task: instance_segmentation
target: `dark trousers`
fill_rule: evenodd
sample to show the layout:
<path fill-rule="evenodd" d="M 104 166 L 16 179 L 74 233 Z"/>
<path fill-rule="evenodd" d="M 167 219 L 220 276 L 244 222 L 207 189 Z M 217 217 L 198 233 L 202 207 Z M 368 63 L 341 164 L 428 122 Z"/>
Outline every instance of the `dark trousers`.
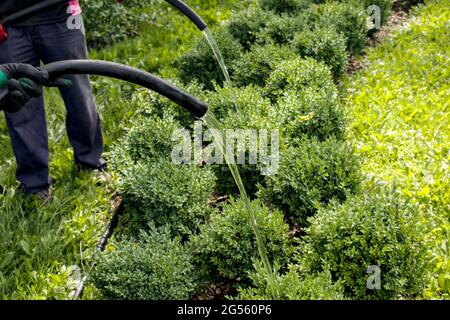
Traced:
<path fill-rule="evenodd" d="M 18 164 L 16 177 L 28 193 L 35 193 L 47 188 L 50 184 L 48 138 L 43 97 L 31 100 L 19 113 L 9 114 L 5 113 L 13 149 Z M 30 64 L 38 67 L 41 61 L 45 64 L 57 61 L 71 59 L 87 59 L 87 51 L 85 37 L 81 30 L 70 30 L 65 22 L 27 27 L 7 27 L 9 39 L 0 44 L 0 64 L 13 62 Z M 105 164 L 101 157 L 103 150 L 103 141 L 99 115 L 95 105 L 88 77 L 83 75 L 65 77 L 72 80 L 73 84 L 71 88 L 60 90 L 67 110 L 66 125 L 68 136 L 74 151 L 76 163 L 88 168 L 99 168 Z"/>

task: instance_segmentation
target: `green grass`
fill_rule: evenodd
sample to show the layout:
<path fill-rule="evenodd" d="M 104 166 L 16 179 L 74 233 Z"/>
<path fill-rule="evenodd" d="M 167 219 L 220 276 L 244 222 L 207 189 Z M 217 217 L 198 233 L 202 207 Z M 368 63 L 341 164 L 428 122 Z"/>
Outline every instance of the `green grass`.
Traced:
<path fill-rule="evenodd" d="M 379 47 L 369 49 L 365 61 L 366 69 L 354 77 L 348 77 L 345 84 L 347 90 L 346 107 L 350 121 L 348 136 L 354 142 L 363 161 L 363 170 L 367 178 L 366 189 L 378 183 L 384 184 L 395 182 L 404 195 L 424 209 L 423 222 L 429 229 L 427 237 L 430 258 L 434 268 L 430 272 L 430 285 L 423 296 L 427 298 L 450 298 L 450 176 L 449 172 L 450 158 L 450 58 L 450 13 L 448 9 L 450 1 L 431 0 L 413 12 L 414 17 L 408 24 L 395 30 Z"/>
<path fill-rule="evenodd" d="M 49 130 L 51 161 L 51 175 L 54 180 L 55 200 L 53 204 L 45 206 L 34 200 L 25 197 L 18 192 L 14 175 L 15 165 L 4 119 L 0 120 L 0 182 L 3 189 L 0 194 L 0 299 L 64 299 L 69 298 L 83 269 L 87 266 L 92 257 L 110 214 L 110 201 L 114 193 L 110 186 L 102 184 L 86 173 L 77 173 L 73 166 L 73 153 L 67 138 L 65 128 L 65 109 L 58 92 L 54 89 L 46 90 L 46 106 Z M 159 15 L 150 23 L 142 25 L 142 32 L 139 37 L 127 40 L 117 45 L 90 53 L 91 58 L 109 60 L 127 64 L 153 72 L 163 77 L 175 77 L 172 62 L 191 46 L 195 38 L 202 34 L 184 17 L 165 4 Z M 134 86 L 108 79 L 94 77 L 92 81 L 97 103 L 102 117 L 107 155 L 110 147 L 131 123 L 138 110 L 138 105 L 130 100 Z M 240 2 L 236 1 L 202 1 L 196 0 L 187 2 L 193 5 L 209 24 L 215 24 L 230 15 L 230 8 Z M 91 298 L 96 296 L 90 289 L 84 297 Z M 151 14 L 154 8 L 148 6 L 147 10 Z"/>

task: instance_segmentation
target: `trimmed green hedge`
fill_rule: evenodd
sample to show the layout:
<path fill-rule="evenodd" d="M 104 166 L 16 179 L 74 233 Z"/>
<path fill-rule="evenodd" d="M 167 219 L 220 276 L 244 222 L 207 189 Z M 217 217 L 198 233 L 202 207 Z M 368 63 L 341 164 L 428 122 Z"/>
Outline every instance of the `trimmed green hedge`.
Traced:
<path fill-rule="evenodd" d="M 348 53 L 352 55 L 359 54 L 365 46 L 367 41 L 367 34 L 368 30 L 367 25 L 367 18 L 368 16 L 365 10 L 362 10 L 360 6 L 356 6 L 349 3 L 331 2 L 318 5 L 314 5 L 305 11 L 304 15 L 309 21 L 310 28 L 313 29 L 319 27 L 328 27 L 333 28 L 340 33 L 346 38 L 346 48 Z"/>
<path fill-rule="evenodd" d="M 304 136 L 315 137 L 322 141 L 330 137 L 334 137 L 340 139 L 344 139 L 344 127 L 345 123 L 342 112 L 339 105 L 337 95 L 331 94 L 325 90 L 313 88 L 306 88 L 297 94 L 287 94 L 278 100 L 278 104 L 274 106 L 276 115 L 277 122 L 283 133 L 284 141 L 291 144 L 296 140 Z"/>
<path fill-rule="evenodd" d="M 99 256 L 94 267 L 90 273 L 89 281 L 98 289 L 103 298 L 110 300 L 182 300 L 191 298 L 198 285 L 192 259 L 192 252 L 181 244 L 179 238 L 172 239 L 168 228 L 157 229 L 151 225 L 149 233 L 141 232 L 138 238 L 125 240 L 114 243 L 115 249 L 106 251 Z"/>
<path fill-rule="evenodd" d="M 250 223 L 244 200 L 231 200 L 230 204 L 225 205 L 222 213 L 213 213 L 208 223 L 201 226 L 199 234 L 191 238 L 191 246 L 195 257 L 194 261 L 199 270 L 204 273 L 205 277 L 213 281 L 221 281 L 225 279 L 235 279 L 239 277 L 243 280 L 248 280 L 248 274 L 253 268 L 253 260 L 259 258 L 255 235 Z M 277 261 L 284 267 L 292 255 L 292 249 L 288 233 L 288 225 L 284 222 L 282 213 L 278 211 L 270 211 L 267 207 L 263 207 L 259 201 L 253 201 L 251 205 L 256 215 L 256 220 L 261 234 L 266 244 L 269 258 L 273 261 Z"/>
<path fill-rule="evenodd" d="M 302 15 L 294 16 L 284 15 L 280 16 L 276 15 L 271 15 L 267 21 L 265 28 L 261 30 L 257 37 L 257 43 L 263 45 L 273 44 L 280 45 L 289 45 L 293 40 L 296 34 L 297 33 L 303 31 L 306 27 L 304 19 Z"/>
<path fill-rule="evenodd" d="M 302 139 L 298 141 L 295 147 L 290 147 L 282 158 L 278 174 L 266 178 L 266 185 L 261 187 L 257 195 L 267 203 L 275 206 L 294 218 L 295 222 L 305 225 L 308 218 L 316 213 L 320 205 L 325 205 L 334 198 L 340 201 L 344 201 L 348 195 L 358 190 L 361 180 L 359 169 L 359 164 L 354 154 L 351 146 L 344 142 L 332 138 L 321 142 L 316 139 Z"/>
<path fill-rule="evenodd" d="M 264 94 L 274 102 L 286 95 L 300 95 L 307 89 L 314 89 L 318 91 L 322 90 L 327 92 L 330 96 L 337 95 L 337 90 L 330 71 L 326 65 L 311 58 L 303 59 L 298 57 L 297 59 L 288 61 L 283 61 L 277 65 L 274 72 L 272 72 L 269 78 L 266 82 L 266 86 L 263 90 Z"/>
<path fill-rule="evenodd" d="M 296 53 L 303 57 L 311 57 L 320 62 L 322 62 L 329 66 L 333 75 L 336 80 L 345 72 L 348 60 L 348 56 L 346 50 L 346 39 L 342 35 L 331 28 L 317 28 L 313 30 L 307 30 L 303 32 L 297 33 L 293 41 L 292 45 Z"/>
<path fill-rule="evenodd" d="M 250 85 L 252 84 L 264 87 L 270 75 L 282 61 L 291 60 L 295 59 L 296 56 L 294 52 L 288 47 L 273 45 L 258 45 L 252 47 L 251 51 L 247 52 L 239 59 L 235 61 L 232 68 L 233 72 L 233 85 L 240 87 Z"/>
<path fill-rule="evenodd" d="M 267 287 L 265 270 L 261 267 L 254 234 L 243 200 L 232 200 L 221 209 L 213 201 L 218 195 L 237 196 L 238 190 L 226 164 L 211 166 L 174 164 L 170 159 L 175 143 L 172 139 L 173 132 L 182 126 L 192 131 L 194 118 L 167 100 L 156 95 L 137 91 L 132 98 L 145 105 L 139 118 L 144 122 L 130 130 L 115 153 L 119 189 L 126 200 L 127 214 L 123 220 L 125 227 L 134 234 L 152 224 L 163 228 L 173 236 L 181 236 L 189 243 L 189 250 L 176 241 L 178 250 L 189 252 L 182 260 L 193 264 L 203 284 L 235 281 L 242 284 L 239 297 L 247 299 L 342 299 L 347 296 L 366 297 L 359 290 L 359 280 L 350 277 L 340 261 L 334 261 L 320 245 L 331 239 L 339 239 L 340 234 L 330 228 L 328 238 L 321 232 L 317 223 L 329 210 L 334 220 L 326 223 L 341 223 L 337 214 L 353 200 L 364 209 L 364 204 L 350 195 L 358 193 L 362 179 L 358 160 L 351 145 L 343 141 L 345 120 L 340 105 L 336 83 L 346 69 L 348 56 L 360 53 L 367 41 L 367 14 L 361 5 L 349 1 L 262 0 L 235 15 L 214 33 L 236 88 L 223 87 L 224 77 L 206 40 L 201 39 L 176 62 L 179 76 L 187 91 L 204 100 L 226 129 L 280 129 L 281 164 L 278 172 L 270 176 L 261 175 L 261 165 L 239 165 L 244 185 L 250 197 L 259 197 L 251 203 L 270 258 L 279 273 L 272 287 Z M 286 273 L 294 249 L 285 219 L 304 227 L 312 223 L 297 266 Z M 373 236 L 386 226 L 381 222 L 372 229 L 365 225 L 366 221 L 375 222 L 369 218 L 361 222 L 361 227 L 370 229 Z M 396 289 L 394 282 L 388 282 L 387 289 L 398 294 L 414 294 L 412 290 Z M 407 239 L 398 253 L 399 257 L 413 248 L 413 242 Z M 338 267 L 323 266 L 317 251 L 322 254 Z M 191 291 L 184 282 L 181 291 L 186 297 Z M 343 214 L 342 222 L 343 230 L 348 226 Z M 192 265 L 184 264 L 181 270 L 191 269 Z M 195 286 L 192 274 L 187 281 Z M 139 251 L 144 257 L 152 257 L 143 251 Z M 381 257 L 391 260 L 390 253 Z M 334 247 L 337 253 L 343 247 Z M 207 141 L 202 147 L 211 146 Z"/>
<path fill-rule="evenodd" d="M 208 94 L 208 101 L 211 108 L 214 113 L 222 122 L 222 128 L 226 130 L 244 129 L 267 129 L 270 135 L 270 129 L 278 129 L 278 124 L 274 115 L 274 108 L 268 99 L 263 97 L 258 87 L 232 88 L 218 88 L 216 92 Z M 249 164 L 248 156 L 250 142 L 247 138 L 246 145 L 246 164 L 238 166 L 244 186 L 251 197 L 257 190 L 257 184 L 262 183 L 264 178 L 261 172 L 261 164 L 255 165 Z M 216 189 L 221 193 L 237 195 L 239 191 L 227 165 L 222 165 L 214 165 L 213 167 L 219 182 Z M 235 159 L 237 159 L 238 149 L 236 143 L 235 152 Z M 223 134 L 224 141 L 226 141 L 228 132 L 226 131 Z M 234 132 L 242 138 L 242 133 Z"/>
<path fill-rule="evenodd" d="M 357 299 L 386 299 L 413 298 L 421 294 L 426 284 L 427 249 L 423 241 L 424 232 L 418 206 L 410 203 L 402 199 L 401 195 L 393 191 L 375 190 L 368 194 L 350 197 L 343 205 L 333 201 L 329 208 L 321 208 L 316 216 L 310 220 L 311 224 L 307 231 L 307 235 L 302 245 L 299 260 L 303 272 L 313 273 L 329 270 L 334 281 L 338 280 L 342 282 L 347 297 Z M 381 290 L 369 290 L 367 284 L 370 275 L 366 272 L 371 265 L 379 267 L 381 274 Z"/>
<path fill-rule="evenodd" d="M 188 164 L 180 165 L 172 161 L 171 156 L 175 145 L 180 142 L 173 139 L 173 133 L 181 127 L 176 121 L 170 118 L 161 119 L 157 117 L 141 117 L 141 125 L 133 127 L 118 145 L 114 152 L 115 156 L 112 165 L 118 175 L 117 186 L 125 201 L 128 214 L 126 228 L 135 233 L 140 229 L 146 227 L 149 222 L 153 222 L 158 226 L 169 224 L 174 234 L 186 235 L 196 231 L 199 224 L 205 221 L 212 211 L 208 203 L 215 189 L 216 178 L 210 167 L 205 168 L 194 164 Z"/>
<path fill-rule="evenodd" d="M 258 38 L 259 33 L 266 27 L 269 20 L 271 19 L 272 15 L 271 13 L 261 9 L 256 6 L 250 6 L 250 7 L 235 14 L 233 16 L 228 23 L 228 29 L 231 35 L 236 39 L 237 39 L 242 46 L 244 50 L 249 51 L 256 42 Z"/>
<path fill-rule="evenodd" d="M 275 283 L 269 286 L 267 282 L 269 275 L 259 262 L 255 266 L 256 270 L 250 274 L 253 286 L 249 287 L 240 287 L 239 292 L 238 299 L 243 300 L 344 300 L 344 290 L 340 283 L 333 283 L 330 272 L 324 272 L 317 274 L 302 274 L 295 270 L 291 270 L 287 273 L 283 275 L 277 275 L 275 279 Z"/>
<path fill-rule="evenodd" d="M 178 74 L 180 78 L 184 83 L 188 83 L 192 81 L 196 81 L 204 85 L 205 89 L 214 90 L 214 82 L 221 85 L 224 83 L 225 79 L 221 69 L 205 37 L 200 39 L 198 39 L 193 49 L 185 53 L 177 62 Z M 215 38 L 221 50 L 226 65 L 232 65 L 232 62 L 240 57 L 242 49 L 242 47 L 238 41 L 226 30 L 221 30 L 214 33 Z"/>

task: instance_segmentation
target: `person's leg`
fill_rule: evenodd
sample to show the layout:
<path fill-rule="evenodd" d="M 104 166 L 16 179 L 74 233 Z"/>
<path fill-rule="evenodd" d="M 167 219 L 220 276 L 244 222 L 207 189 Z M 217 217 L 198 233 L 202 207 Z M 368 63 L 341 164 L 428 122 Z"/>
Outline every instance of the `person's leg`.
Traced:
<path fill-rule="evenodd" d="M 43 97 L 31 100 L 24 108 L 18 112 L 13 114 L 5 113 L 8 128 L 14 153 L 17 161 L 17 170 L 16 175 L 17 179 L 28 193 L 37 193 L 47 189 L 50 185 L 49 170 L 49 162 L 48 139 Z M 14 28 L 8 27 L 9 39 L 0 44 L 0 63 L 7 63 L 14 62 L 31 64 L 35 66 L 39 66 L 39 60 L 34 51 L 33 45 L 26 31 L 26 28 Z"/>
<path fill-rule="evenodd" d="M 96 108 L 90 85 L 88 76 L 85 75 L 67 76 L 73 83 L 72 87 L 65 89 L 60 89 L 62 95 L 67 109 L 67 116 L 66 123 L 69 139 L 74 149 L 75 158 L 75 162 L 85 168 L 92 168 L 90 169 L 102 168 L 105 164 L 101 157 L 103 150 L 103 144 L 102 133 L 99 114 Z M 70 30 L 67 26 L 65 21 L 60 23 L 36 26 L 32 35 L 32 39 L 39 56 L 44 63 L 49 63 L 62 60 L 77 59 L 87 59 L 87 49 L 84 35 L 81 30 Z"/>

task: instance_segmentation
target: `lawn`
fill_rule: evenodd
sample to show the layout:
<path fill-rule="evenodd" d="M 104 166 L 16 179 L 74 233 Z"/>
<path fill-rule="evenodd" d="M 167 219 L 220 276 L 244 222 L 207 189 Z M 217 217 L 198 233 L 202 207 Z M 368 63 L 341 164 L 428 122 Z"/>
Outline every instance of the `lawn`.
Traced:
<path fill-rule="evenodd" d="M 412 202 L 421 206 L 423 214 L 422 223 L 428 228 L 427 243 L 430 258 L 434 267 L 430 288 L 424 293 L 427 298 L 450 297 L 450 176 L 449 171 L 450 149 L 450 45 L 448 41 L 450 34 L 450 13 L 448 9 L 449 1 L 428 1 L 426 6 L 414 10 L 412 18 L 406 25 L 399 27 L 379 46 L 369 49 L 363 61 L 366 69 L 353 77 L 347 77 L 345 87 L 348 95 L 345 100 L 345 106 L 349 116 L 348 138 L 354 142 L 363 163 L 362 168 L 366 176 L 365 188 L 370 189 L 373 185 L 395 183 L 404 195 Z"/>

